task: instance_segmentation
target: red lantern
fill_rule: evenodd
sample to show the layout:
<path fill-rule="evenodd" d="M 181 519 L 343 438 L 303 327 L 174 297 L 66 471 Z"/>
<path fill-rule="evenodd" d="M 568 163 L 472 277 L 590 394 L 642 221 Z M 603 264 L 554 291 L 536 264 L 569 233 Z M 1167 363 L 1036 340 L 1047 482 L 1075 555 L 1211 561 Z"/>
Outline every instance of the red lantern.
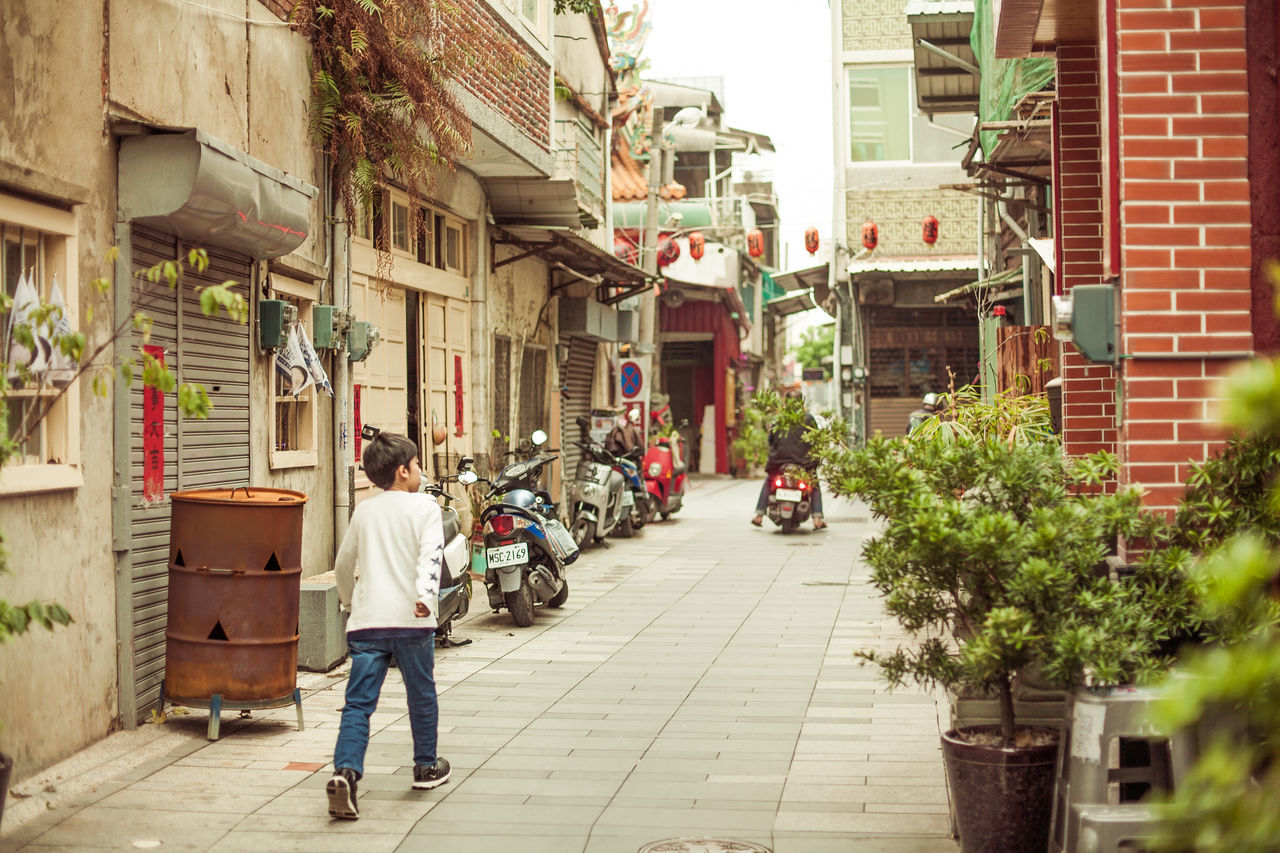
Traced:
<path fill-rule="evenodd" d="M 663 238 L 659 244 L 658 251 L 657 263 L 659 267 L 665 266 L 677 260 L 680 255 L 680 249 L 676 240 L 669 238 Z"/>
<path fill-rule="evenodd" d="M 937 242 L 939 234 L 939 222 L 937 218 L 931 215 L 927 215 L 922 222 L 922 241 L 930 246 Z"/>
<path fill-rule="evenodd" d="M 756 227 L 747 232 L 747 244 L 748 254 L 753 258 L 758 258 L 764 254 L 764 236 L 761 230 Z"/>
<path fill-rule="evenodd" d="M 863 246 L 869 251 L 875 249 L 878 244 L 878 228 L 874 222 L 868 221 L 863 223 L 861 230 L 862 240 Z"/>
<path fill-rule="evenodd" d="M 817 227 L 808 227 L 805 232 L 805 248 L 810 255 L 814 255 L 817 251 L 819 247 L 819 233 Z"/>
<path fill-rule="evenodd" d="M 637 247 L 625 239 L 621 238 L 616 238 L 614 244 L 614 252 L 615 256 L 632 265 L 636 265 L 638 261 L 638 251 Z"/>
<path fill-rule="evenodd" d="M 701 231 L 695 231 L 689 234 L 688 240 L 690 255 L 694 261 L 698 261 L 704 256 L 705 248 L 705 238 Z"/>

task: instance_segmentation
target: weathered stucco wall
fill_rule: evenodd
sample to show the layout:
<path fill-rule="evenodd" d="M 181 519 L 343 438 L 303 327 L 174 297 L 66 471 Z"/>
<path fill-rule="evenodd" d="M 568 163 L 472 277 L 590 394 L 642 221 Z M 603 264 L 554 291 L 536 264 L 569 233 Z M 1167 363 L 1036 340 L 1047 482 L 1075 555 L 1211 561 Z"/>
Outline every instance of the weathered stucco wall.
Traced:
<path fill-rule="evenodd" d="M 0 598 L 21 604 L 33 599 L 60 601 L 73 614 L 75 624 L 51 634 L 40 628 L 0 648 L 0 749 L 16 758 L 16 776 L 22 779 L 108 732 L 116 704 L 115 582 L 110 540 L 111 404 L 87 391 L 80 395 L 80 454 L 84 485 L 77 489 L 41 494 L 0 496 L 0 525 L 12 575 L 0 575 Z M 102 124 L 101 39 L 103 12 L 101 0 L 69 0 L 53 9 L 43 0 L 7 0 L 0 21 L 0 162 L 7 184 L 0 191 L 55 192 L 63 186 L 85 203 L 77 207 L 77 258 L 67 260 L 79 265 L 81 327 L 87 331 L 86 308 L 95 307 L 92 334 L 102 340 L 110 323 L 109 301 L 91 295 L 90 280 L 111 271 L 103 258 L 112 241 L 114 148 Z"/>
<path fill-rule="evenodd" d="M 0 22 L 0 191 L 76 201 L 80 318 L 93 308 L 92 334 L 104 338 L 112 320 L 112 299 L 92 296 L 91 279 L 113 271 L 102 259 L 114 239 L 117 146 L 107 116 L 165 127 L 194 127 L 315 186 L 322 186 L 306 132 L 307 43 L 254 0 L 210 0 L 207 10 L 193 4 L 129 0 L 67 0 L 54 6 L 42 0 L 8 0 Z M 14 575 L 0 576 L 0 597 L 9 601 L 58 600 L 72 612 L 74 624 L 51 634 L 39 629 L 3 648 L 0 666 L 0 748 L 16 757 L 18 778 L 29 776 L 103 736 L 118 724 L 116 590 L 111 521 L 113 403 L 85 389 L 80 394 L 80 449 L 84 486 L 54 493 L 0 496 L 0 525 Z M 255 354 L 251 369 L 254 410 L 251 419 L 254 482 L 307 492 L 305 567 L 332 563 L 331 415 L 327 401 L 320 404 L 320 465 L 274 474 L 267 471 L 270 359 Z M 288 262 L 295 270 L 323 271 L 326 247 L 320 197 L 313 202 L 311 235 Z M 103 31 L 111 34 L 104 53 Z"/>

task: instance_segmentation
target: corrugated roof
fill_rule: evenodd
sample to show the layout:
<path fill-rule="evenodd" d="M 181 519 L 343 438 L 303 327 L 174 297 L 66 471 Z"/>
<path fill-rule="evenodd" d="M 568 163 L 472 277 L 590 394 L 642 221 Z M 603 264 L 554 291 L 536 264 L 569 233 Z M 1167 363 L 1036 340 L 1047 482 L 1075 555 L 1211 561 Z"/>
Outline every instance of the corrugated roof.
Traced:
<path fill-rule="evenodd" d="M 918 273 L 977 270 L 977 258 L 973 256 L 933 256 L 929 257 L 890 257 L 851 261 L 847 269 L 851 276 L 873 272 L 896 273 Z"/>
<path fill-rule="evenodd" d="M 910 0 L 907 5 L 904 14 L 909 17 L 919 15 L 953 14 L 974 13 L 974 0 Z"/>

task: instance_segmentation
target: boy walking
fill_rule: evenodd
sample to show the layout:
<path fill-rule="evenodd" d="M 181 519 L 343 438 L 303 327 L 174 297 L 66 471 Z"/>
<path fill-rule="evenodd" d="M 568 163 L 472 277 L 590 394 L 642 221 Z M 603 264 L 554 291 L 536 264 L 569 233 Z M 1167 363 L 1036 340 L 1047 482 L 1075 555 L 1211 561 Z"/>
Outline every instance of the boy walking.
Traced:
<path fill-rule="evenodd" d="M 406 437 L 383 432 L 369 442 L 361 457 L 367 477 L 384 491 L 358 504 L 334 562 L 340 602 L 351 610 L 347 628 L 351 668 L 334 756 L 334 774 L 326 786 L 331 817 L 357 820 L 357 783 L 362 776 L 369 735 L 369 718 L 377 707 L 380 691 L 393 654 L 405 682 L 414 750 L 413 788 L 423 790 L 445 784 L 451 771 L 448 761 L 437 756 L 438 707 L 433 671 L 437 603 L 444 545 L 440 509 L 432 497 L 419 493 L 421 470 L 416 445 Z M 354 580 L 354 566 L 360 567 L 359 581 Z"/>

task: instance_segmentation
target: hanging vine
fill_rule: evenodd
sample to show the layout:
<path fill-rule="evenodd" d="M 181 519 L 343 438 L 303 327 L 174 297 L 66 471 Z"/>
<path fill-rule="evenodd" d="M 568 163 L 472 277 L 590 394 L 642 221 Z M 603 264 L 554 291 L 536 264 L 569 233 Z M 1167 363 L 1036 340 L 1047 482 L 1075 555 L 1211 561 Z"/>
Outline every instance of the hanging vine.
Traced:
<path fill-rule="evenodd" d="M 348 222 L 356 220 L 357 205 L 376 209 L 390 179 L 402 184 L 410 198 L 410 228 L 416 234 L 422 194 L 430 191 L 441 168 L 451 170 L 471 149 L 471 124 L 457 92 L 464 72 L 510 80 L 525 61 L 511 41 L 483 28 L 457 5 L 433 0 L 300 0 L 290 16 L 293 28 L 309 37 L 312 51 L 309 129 L 318 147 L 329 159 L 332 180 Z M 377 238 L 379 287 L 387 286 L 391 263 L 386 232 Z"/>

